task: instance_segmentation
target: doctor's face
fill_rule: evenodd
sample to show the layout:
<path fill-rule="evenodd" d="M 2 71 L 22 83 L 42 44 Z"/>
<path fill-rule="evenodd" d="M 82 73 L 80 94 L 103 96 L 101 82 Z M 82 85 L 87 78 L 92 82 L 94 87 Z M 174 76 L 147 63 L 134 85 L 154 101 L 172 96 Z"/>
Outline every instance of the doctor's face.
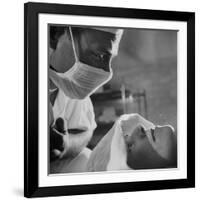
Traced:
<path fill-rule="evenodd" d="M 176 140 L 174 134 L 173 128 L 169 126 L 158 126 L 153 129 L 147 131 L 146 132 L 142 126 L 137 126 L 132 132 L 131 136 L 127 136 L 126 135 L 125 140 L 127 144 L 127 153 L 128 151 L 127 163 L 131 168 L 136 169 L 148 169 L 165 168 L 176 167 Z"/>
<path fill-rule="evenodd" d="M 84 63 L 94 67 L 96 68 L 100 68 L 106 71 L 110 71 L 110 66 L 112 58 L 117 54 L 118 49 L 118 44 L 115 44 L 119 42 L 120 41 L 116 41 L 116 37 L 113 33 L 101 31 L 93 29 L 84 29 L 77 43 L 79 60 Z"/>
<path fill-rule="evenodd" d="M 115 34 L 98 30 L 86 28 L 80 28 L 72 27 L 72 31 L 74 40 L 76 53 L 79 60 L 80 61 L 93 67 L 100 68 L 104 69 L 106 71 L 110 71 L 110 64 L 112 59 L 117 53 L 119 40 L 116 40 Z M 75 61 L 75 57 L 74 52 L 72 46 L 72 41 L 69 32 L 65 30 L 65 33 L 59 38 L 57 46 L 55 50 L 51 53 L 50 58 L 50 64 L 59 72 L 63 73 L 70 69 L 73 65 Z"/>

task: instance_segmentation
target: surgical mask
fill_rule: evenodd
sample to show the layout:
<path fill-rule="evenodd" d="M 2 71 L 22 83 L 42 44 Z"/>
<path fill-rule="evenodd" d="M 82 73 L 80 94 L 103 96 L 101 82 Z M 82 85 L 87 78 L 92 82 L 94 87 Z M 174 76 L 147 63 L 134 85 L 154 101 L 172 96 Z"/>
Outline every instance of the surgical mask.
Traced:
<path fill-rule="evenodd" d="M 58 87 L 62 89 L 65 94 L 71 98 L 80 99 L 82 99 L 86 97 L 91 95 L 93 93 L 104 84 L 109 81 L 112 77 L 113 72 L 112 71 L 108 72 L 103 70 L 86 64 L 79 61 L 78 57 L 76 53 L 75 45 L 71 27 L 69 27 L 70 34 L 72 42 L 72 45 L 75 57 L 75 64 L 67 72 L 63 74 L 61 73 L 57 73 L 54 71 L 50 69 L 50 76 L 53 81 L 56 85 Z"/>

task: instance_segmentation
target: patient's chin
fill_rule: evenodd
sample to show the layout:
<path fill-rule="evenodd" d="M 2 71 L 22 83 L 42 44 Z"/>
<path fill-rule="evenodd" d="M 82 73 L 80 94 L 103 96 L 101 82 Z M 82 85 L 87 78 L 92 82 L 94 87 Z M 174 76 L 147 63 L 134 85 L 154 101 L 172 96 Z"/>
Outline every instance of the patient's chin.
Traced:
<path fill-rule="evenodd" d="M 129 160 L 128 158 L 127 164 L 129 167 L 135 170 L 150 169 L 157 169 L 168 168 L 168 165 L 164 162 L 155 163 L 150 161 L 148 161 L 142 158 L 137 158 L 139 159 L 135 159 Z"/>
<path fill-rule="evenodd" d="M 175 162 L 177 158 L 177 140 L 174 129 L 172 126 L 168 125 L 164 126 L 157 126 L 156 130 L 155 128 L 155 133 L 156 137 L 160 143 L 160 145 L 157 145 L 157 150 L 161 156 L 167 160 Z M 162 148 L 159 147 L 163 146 L 162 147 Z"/>
<path fill-rule="evenodd" d="M 154 154 L 147 154 L 147 152 L 133 152 L 129 151 L 127 157 L 127 165 L 131 168 L 136 170 L 143 169 L 153 169 L 168 168 L 169 165 L 167 161 L 159 156 L 160 155 Z"/>

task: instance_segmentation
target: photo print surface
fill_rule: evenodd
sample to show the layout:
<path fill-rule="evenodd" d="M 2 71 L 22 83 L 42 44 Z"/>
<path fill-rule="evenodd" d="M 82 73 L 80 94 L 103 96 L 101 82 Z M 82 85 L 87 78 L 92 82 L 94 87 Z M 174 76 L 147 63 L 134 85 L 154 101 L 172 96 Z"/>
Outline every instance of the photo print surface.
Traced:
<path fill-rule="evenodd" d="M 126 170 L 153 170 L 177 168 L 177 31 L 171 30 L 119 28 L 59 25 L 60 24 L 48 24 L 48 127 L 49 133 L 48 144 L 48 168 L 49 174 L 81 173 Z"/>

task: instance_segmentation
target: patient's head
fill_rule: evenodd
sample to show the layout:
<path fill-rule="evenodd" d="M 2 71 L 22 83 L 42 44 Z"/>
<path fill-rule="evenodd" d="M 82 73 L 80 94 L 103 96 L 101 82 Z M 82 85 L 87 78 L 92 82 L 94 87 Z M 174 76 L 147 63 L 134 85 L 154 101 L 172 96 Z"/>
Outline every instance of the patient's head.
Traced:
<path fill-rule="evenodd" d="M 127 120 L 122 120 L 121 125 L 127 147 L 127 162 L 128 166 L 134 169 L 149 169 L 164 168 L 168 168 L 177 167 L 177 147 L 176 138 L 173 127 L 168 125 L 162 126 L 156 126 L 147 120 L 143 118 L 139 115 L 134 115 Z"/>

